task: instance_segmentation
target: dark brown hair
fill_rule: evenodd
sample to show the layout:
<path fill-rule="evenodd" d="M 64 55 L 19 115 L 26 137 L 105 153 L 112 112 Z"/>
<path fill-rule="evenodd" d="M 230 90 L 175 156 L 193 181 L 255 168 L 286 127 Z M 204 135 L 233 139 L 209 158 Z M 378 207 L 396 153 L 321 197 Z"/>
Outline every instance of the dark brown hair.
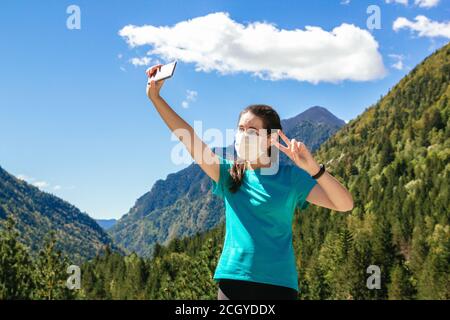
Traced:
<path fill-rule="evenodd" d="M 280 118 L 278 114 L 271 106 L 263 104 L 254 104 L 248 106 L 240 112 L 239 117 L 238 124 L 242 115 L 248 112 L 250 112 L 262 120 L 263 125 L 263 129 L 269 130 L 272 129 L 278 129 L 282 130 L 281 122 Z M 230 170 L 231 179 L 229 189 L 232 193 L 236 192 L 241 186 L 244 175 L 246 169 L 245 167 L 245 163 L 238 162 L 235 158 L 233 165 Z M 270 146 L 268 155 L 270 156 Z"/>

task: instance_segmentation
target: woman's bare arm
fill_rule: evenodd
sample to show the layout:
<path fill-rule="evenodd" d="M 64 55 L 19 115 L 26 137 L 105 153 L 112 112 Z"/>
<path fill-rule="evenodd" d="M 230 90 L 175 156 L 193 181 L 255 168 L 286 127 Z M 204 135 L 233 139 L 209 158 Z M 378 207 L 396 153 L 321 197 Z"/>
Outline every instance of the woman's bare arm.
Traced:
<path fill-rule="evenodd" d="M 353 209 L 353 202 L 351 194 L 349 192 L 337 179 L 327 172 L 325 172 L 321 177 L 317 179 L 317 183 L 312 189 L 306 199 L 310 203 L 333 210 L 345 212 Z M 315 172 L 319 171 L 317 169 Z"/>
<path fill-rule="evenodd" d="M 207 175 L 217 182 L 219 179 L 219 158 L 211 149 L 210 147 L 199 138 L 192 127 L 173 110 L 163 98 L 159 94 L 161 88 L 165 80 L 160 80 L 156 81 L 152 80 L 147 86 L 147 95 L 153 104 L 163 120 L 169 128 L 180 140 L 184 144 L 194 160 L 202 169 Z M 149 69 L 148 76 L 152 76 L 160 69 L 162 65 L 157 65 Z"/>
<path fill-rule="evenodd" d="M 307 201 L 316 205 L 338 211 L 346 212 L 352 210 L 354 206 L 352 195 L 339 181 L 328 172 L 324 172 L 317 180 L 317 184 L 312 189 L 306 199 Z M 286 147 L 279 143 L 276 136 L 273 136 L 271 142 L 283 152 L 298 166 L 308 172 L 311 176 L 317 173 L 320 167 L 304 143 L 293 139 L 289 140 L 283 132 L 279 129 L 278 134 L 286 144 Z"/>

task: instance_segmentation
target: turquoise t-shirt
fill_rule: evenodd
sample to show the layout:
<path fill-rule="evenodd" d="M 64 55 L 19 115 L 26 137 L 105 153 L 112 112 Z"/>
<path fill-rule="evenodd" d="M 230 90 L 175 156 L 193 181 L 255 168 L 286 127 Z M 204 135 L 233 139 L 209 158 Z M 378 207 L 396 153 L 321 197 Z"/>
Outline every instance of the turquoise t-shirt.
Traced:
<path fill-rule="evenodd" d="M 245 280 L 289 287 L 298 291 L 298 277 L 292 240 L 292 225 L 295 208 L 305 209 L 310 204 L 305 200 L 311 190 L 317 182 L 304 170 L 295 165 L 280 165 L 277 173 L 270 175 L 262 174 L 261 169 L 251 170 L 245 170 L 245 176 L 239 190 L 235 193 L 231 193 L 228 188 L 231 177 L 229 171 L 233 164 L 231 160 L 218 156 L 220 160 L 220 177 L 218 182 L 212 181 L 212 192 L 225 200 L 225 235 L 224 246 L 213 279 L 218 282 L 220 278 Z"/>

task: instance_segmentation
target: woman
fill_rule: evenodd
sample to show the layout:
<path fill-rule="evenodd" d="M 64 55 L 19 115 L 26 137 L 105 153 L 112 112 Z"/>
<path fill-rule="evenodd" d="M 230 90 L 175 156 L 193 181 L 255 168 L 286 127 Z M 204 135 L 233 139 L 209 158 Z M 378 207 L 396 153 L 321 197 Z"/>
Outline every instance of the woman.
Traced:
<path fill-rule="evenodd" d="M 226 211 L 226 232 L 223 250 L 214 275 L 214 280 L 219 282 L 218 299 L 298 299 L 298 280 L 292 241 L 292 218 L 296 207 L 306 208 L 308 203 L 342 212 L 353 210 L 353 200 L 351 194 L 331 175 L 327 172 L 322 164 L 318 164 L 304 144 L 294 139 L 289 140 L 281 130 L 280 118 L 274 109 L 266 105 L 252 105 L 243 110 L 239 116 L 238 131 L 234 145 L 239 159 L 232 161 L 216 154 L 196 135 L 192 127 L 181 118 L 166 102 L 160 95 L 160 90 L 165 80 L 151 81 L 147 86 L 147 95 L 166 124 L 184 144 L 194 160 L 212 180 L 213 193 L 224 199 Z M 273 167 L 272 145 L 287 155 L 296 165 L 279 165 L 275 173 L 264 173 L 265 170 Z M 147 74 L 150 78 L 159 71 L 162 65 L 160 64 L 149 69 Z M 182 132 L 189 133 L 188 140 Z M 279 142 L 280 136 L 286 145 Z"/>

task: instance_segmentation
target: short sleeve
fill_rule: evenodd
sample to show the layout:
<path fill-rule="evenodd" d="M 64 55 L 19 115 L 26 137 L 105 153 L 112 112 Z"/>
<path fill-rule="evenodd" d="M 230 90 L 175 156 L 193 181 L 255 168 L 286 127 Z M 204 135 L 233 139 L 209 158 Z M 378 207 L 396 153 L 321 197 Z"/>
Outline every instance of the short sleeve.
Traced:
<path fill-rule="evenodd" d="M 221 197 L 225 196 L 224 195 L 225 188 L 229 187 L 228 186 L 229 176 L 230 178 L 229 169 L 231 168 L 232 164 L 231 160 L 226 159 L 221 156 L 217 155 L 219 159 L 220 167 L 220 172 L 219 181 L 217 182 L 211 179 L 212 183 L 212 193 Z"/>
<path fill-rule="evenodd" d="M 304 170 L 296 166 L 292 166 L 291 175 L 291 182 L 294 189 L 296 193 L 296 206 L 302 210 L 306 209 L 309 205 L 309 203 L 306 199 L 312 189 L 317 183 L 317 181 L 311 177 L 311 175 Z"/>

